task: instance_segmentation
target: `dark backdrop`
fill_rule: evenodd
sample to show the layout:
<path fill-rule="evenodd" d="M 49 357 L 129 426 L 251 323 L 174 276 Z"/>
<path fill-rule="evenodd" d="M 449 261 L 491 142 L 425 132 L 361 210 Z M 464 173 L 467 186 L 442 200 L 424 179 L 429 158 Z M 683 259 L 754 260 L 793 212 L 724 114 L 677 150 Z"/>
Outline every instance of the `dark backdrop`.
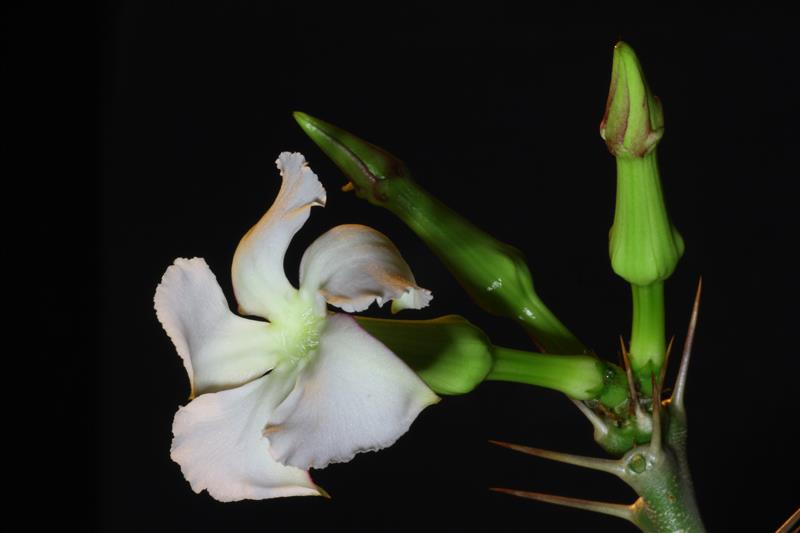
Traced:
<path fill-rule="evenodd" d="M 280 182 L 273 162 L 281 150 L 303 151 L 329 192 L 328 208 L 316 209 L 290 249 L 286 271 L 294 277 L 303 250 L 321 231 L 340 223 L 368 223 L 393 238 L 422 284 L 436 294 L 431 307 L 407 318 L 460 313 L 486 330 L 497 344 L 530 347 L 517 327 L 479 312 L 412 232 L 386 213 L 338 190 L 344 178 L 294 123 L 290 113 L 297 108 L 346 128 L 401 156 L 424 186 L 486 230 L 526 253 L 540 296 L 582 340 L 605 357 L 617 360 L 617 334 L 629 332 L 628 286 L 610 272 L 606 236 L 613 216 L 614 164 L 597 132 L 610 76 L 612 45 L 620 37 L 634 46 L 666 111 L 666 133 L 659 149 L 665 194 L 674 220 L 687 242 L 687 251 L 668 287 L 668 330 L 682 343 L 696 281 L 702 273 L 706 286 L 688 393 L 692 466 L 699 504 L 710 531 L 773 531 L 800 502 L 787 480 L 798 473 L 797 442 L 787 435 L 797 420 L 796 259 L 795 167 L 790 168 L 790 112 L 796 101 L 796 63 L 779 13 L 671 13 L 628 24 L 600 22 L 602 12 L 575 11 L 562 19 L 495 6 L 454 10 L 412 3 L 379 8 L 377 2 L 359 10 L 269 3 L 123 2 L 92 11 L 28 13 L 8 23 L 22 90 L 36 104 L 19 137 L 46 141 L 31 149 L 33 187 L 47 198 L 37 225 L 62 263 L 63 299 L 73 302 L 48 331 L 64 348 L 54 371 L 54 430 L 63 437 L 55 467 L 65 523 L 100 531 L 262 531 L 267 529 L 369 531 L 635 531 L 621 521 L 490 493 L 487 487 L 502 486 L 618 502 L 632 502 L 633 493 L 614 478 L 493 448 L 491 438 L 598 456 L 587 421 L 559 394 L 520 385 L 491 383 L 427 409 L 394 447 L 313 473 L 334 499 L 301 498 L 222 504 L 192 492 L 169 455 L 172 416 L 189 391 L 182 365 L 152 312 L 152 294 L 165 268 L 177 257 L 204 256 L 232 299 L 228 269 L 237 241 L 271 204 Z"/>

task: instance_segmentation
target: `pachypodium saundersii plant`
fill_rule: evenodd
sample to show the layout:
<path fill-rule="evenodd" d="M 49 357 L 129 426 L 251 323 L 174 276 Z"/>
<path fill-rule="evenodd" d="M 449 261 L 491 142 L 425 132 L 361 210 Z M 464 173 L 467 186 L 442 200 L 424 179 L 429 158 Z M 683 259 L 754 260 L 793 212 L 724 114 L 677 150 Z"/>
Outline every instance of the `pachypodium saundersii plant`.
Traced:
<path fill-rule="evenodd" d="M 498 445 L 535 456 L 614 474 L 633 488 L 640 497 L 631 504 L 608 503 L 502 488 L 492 490 L 517 496 L 622 517 L 647 532 L 701 532 L 705 530 L 695 501 L 687 457 L 686 383 L 702 285 L 698 285 L 676 381 L 669 399 L 661 397 L 672 341 L 667 342 L 664 320 L 664 283 L 671 276 L 684 250 L 684 242 L 668 216 L 661 188 L 655 149 L 663 133 L 663 116 L 660 102 L 650 91 L 634 51 L 622 41 L 614 49 L 611 85 L 600 132 L 617 164 L 617 194 L 615 215 L 610 233 L 609 252 L 613 271 L 630 284 L 632 296 L 632 325 L 629 343 L 620 338 L 623 368 L 603 360 L 589 350 L 565 327 L 536 294 L 526 262 L 519 252 L 482 231 L 417 185 L 403 162 L 382 149 L 324 121 L 299 112 L 294 116 L 302 128 L 348 177 L 346 188 L 375 205 L 389 210 L 409 226 L 442 261 L 478 305 L 489 312 L 518 322 L 527 332 L 540 351 L 532 352 L 497 346 L 480 329 L 455 315 L 427 321 L 405 321 L 358 318 L 359 323 L 409 364 L 432 389 L 441 394 L 467 393 L 484 380 L 516 381 L 555 389 L 565 393 L 593 424 L 595 441 L 614 458 L 590 458 L 495 441 Z"/>
<path fill-rule="evenodd" d="M 615 214 L 608 241 L 612 270 L 631 285 L 632 323 L 629 341 L 620 338 L 621 367 L 593 353 L 551 312 L 536 292 L 526 260 L 517 249 L 490 236 L 423 189 L 400 159 L 336 126 L 297 111 L 297 123 L 347 177 L 346 190 L 396 215 L 426 243 L 480 308 L 518 323 L 528 334 L 538 351 L 499 346 L 481 328 L 454 314 L 431 320 L 375 319 L 328 312 L 327 303 L 351 313 L 392 300 L 392 310 L 425 307 L 431 294 L 417 286 L 408 266 L 386 236 L 363 226 L 339 226 L 320 237 L 303 255 L 298 289 L 286 281 L 282 259 L 291 238 L 308 217 L 312 206 L 325 204 L 326 193 L 300 154 L 281 153 L 278 163 L 284 182 L 272 207 L 241 241 L 232 265 L 233 285 L 242 314 L 265 318 L 267 323 L 232 314 L 209 267 L 201 259 L 177 260 L 166 272 L 154 299 L 158 316 L 190 374 L 191 402 L 176 413 L 172 454 L 196 492 L 204 489 L 221 501 L 301 495 L 326 495 L 310 478 L 307 470 L 351 459 L 355 453 L 389 446 L 407 430 L 418 413 L 443 395 L 466 394 L 486 380 L 520 382 L 563 392 L 591 422 L 595 440 L 612 458 L 585 457 L 496 441 L 497 445 L 534 456 L 613 474 L 632 487 L 640 497 L 631 504 L 598 502 L 508 488 L 492 489 L 501 493 L 621 517 L 647 532 L 703 532 L 704 528 L 694 496 L 687 456 L 686 382 L 703 283 L 698 285 L 671 397 L 661 397 L 672 344 L 665 331 L 664 288 L 684 251 L 684 242 L 667 214 L 655 151 L 664 130 L 662 107 L 647 85 L 637 57 L 628 45 L 619 42 L 614 49 L 611 83 L 600 132 L 617 164 L 617 193 Z"/>

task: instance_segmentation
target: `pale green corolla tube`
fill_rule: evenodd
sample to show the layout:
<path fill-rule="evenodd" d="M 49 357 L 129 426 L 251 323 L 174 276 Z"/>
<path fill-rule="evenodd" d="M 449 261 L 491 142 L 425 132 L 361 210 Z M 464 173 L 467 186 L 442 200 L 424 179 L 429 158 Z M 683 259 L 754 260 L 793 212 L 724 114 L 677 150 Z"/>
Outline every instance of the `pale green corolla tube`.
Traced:
<path fill-rule="evenodd" d="M 347 177 L 356 194 L 374 204 L 390 210 L 411 228 L 443 262 L 475 302 L 490 313 L 513 319 L 522 325 L 543 351 L 556 354 L 587 354 L 587 349 L 559 320 L 536 294 L 528 267 L 522 254 L 516 249 L 495 239 L 475 226 L 431 195 L 414 181 L 404 163 L 381 148 L 365 141 L 338 127 L 297 111 L 294 116 L 298 123 L 314 142 L 331 158 Z"/>
<path fill-rule="evenodd" d="M 661 186 L 656 154 L 656 146 L 663 134 L 664 123 L 661 103 L 651 92 L 645 80 L 641 66 L 633 49 L 621 41 L 614 48 L 612 76 L 605 114 L 600 125 L 600 133 L 617 162 L 617 184 L 616 207 L 613 225 L 610 232 L 609 252 L 613 271 L 631 284 L 633 299 L 633 318 L 629 352 L 632 368 L 643 390 L 650 392 L 650 375 L 658 375 L 665 358 L 664 304 L 663 283 L 673 272 L 684 250 L 683 239 L 671 222 L 666 207 Z"/>
<path fill-rule="evenodd" d="M 568 355 L 536 353 L 493 345 L 487 335 L 479 328 L 458 315 L 449 315 L 430 320 L 404 320 L 357 317 L 359 324 L 373 336 L 381 341 L 411 367 L 431 389 L 440 394 L 453 395 L 468 393 L 484 381 L 504 381 L 522 383 L 558 390 L 574 400 L 598 400 L 611 409 L 627 400 L 627 383 L 618 379 L 620 370 L 616 367 L 587 354 Z"/>

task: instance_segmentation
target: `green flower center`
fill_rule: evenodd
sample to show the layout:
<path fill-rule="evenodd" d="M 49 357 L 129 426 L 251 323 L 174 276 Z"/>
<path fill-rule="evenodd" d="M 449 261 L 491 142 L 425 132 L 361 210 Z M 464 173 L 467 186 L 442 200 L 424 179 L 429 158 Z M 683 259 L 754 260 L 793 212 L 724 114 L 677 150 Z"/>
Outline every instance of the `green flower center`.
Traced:
<path fill-rule="evenodd" d="M 282 310 L 280 316 L 275 318 L 271 323 L 277 338 L 277 348 L 283 359 L 292 363 L 297 363 L 307 360 L 318 347 L 323 326 L 326 318 L 315 312 L 313 301 L 298 292 L 287 298 L 285 306 Z"/>

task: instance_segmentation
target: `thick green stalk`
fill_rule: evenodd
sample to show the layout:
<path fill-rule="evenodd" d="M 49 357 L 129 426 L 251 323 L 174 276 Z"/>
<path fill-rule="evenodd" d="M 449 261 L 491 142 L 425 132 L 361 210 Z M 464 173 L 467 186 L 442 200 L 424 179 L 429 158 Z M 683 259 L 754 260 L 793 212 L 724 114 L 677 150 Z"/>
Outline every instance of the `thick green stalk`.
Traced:
<path fill-rule="evenodd" d="M 629 353 L 634 374 L 638 379 L 640 388 L 647 393 L 651 393 L 651 375 L 659 373 L 664 361 L 666 348 L 665 339 L 664 292 L 664 282 L 658 281 L 646 286 L 631 285 L 633 300 L 633 317 Z"/>
<path fill-rule="evenodd" d="M 598 397 L 602 393 L 604 386 L 605 365 L 595 357 L 587 355 L 559 355 L 535 353 L 495 346 L 493 348 L 494 364 L 486 379 L 497 381 L 509 381 L 530 384 L 560 391 L 577 400 L 586 400 Z"/>

